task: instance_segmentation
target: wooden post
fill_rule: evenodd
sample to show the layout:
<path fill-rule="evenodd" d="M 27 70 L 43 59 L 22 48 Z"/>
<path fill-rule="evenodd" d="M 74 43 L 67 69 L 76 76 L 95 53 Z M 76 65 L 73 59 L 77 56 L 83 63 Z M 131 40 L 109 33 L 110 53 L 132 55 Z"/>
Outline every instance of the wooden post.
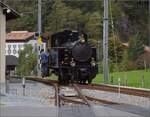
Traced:
<path fill-rule="evenodd" d="M 142 75 L 141 80 L 141 86 L 143 89 L 144 85 L 144 75 Z"/>
<path fill-rule="evenodd" d="M 111 77 L 111 84 L 113 84 L 113 74 Z"/>
<path fill-rule="evenodd" d="M 125 86 L 129 85 L 128 84 L 128 79 L 126 75 L 125 76 Z"/>
<path fill-rule="evenodd" d="M 122 79 L 118 78 L 118 92 L 119 102 L 120 100 L 120 84 L 121 80 Z"/>

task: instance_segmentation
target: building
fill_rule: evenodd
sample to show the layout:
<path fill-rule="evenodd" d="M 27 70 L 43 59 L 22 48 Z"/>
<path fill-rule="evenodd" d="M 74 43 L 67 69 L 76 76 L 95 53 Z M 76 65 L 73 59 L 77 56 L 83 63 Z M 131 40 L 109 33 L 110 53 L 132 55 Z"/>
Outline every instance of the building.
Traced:
<path fill-rule="evenodd" d="M 6 33 L 6 21 L 14 19 L 19 17 L 19 15 L 16 11 L 12 9 L 8 6 L 2 2 L 0 0 L 0 93 L 4 93 L 6 92 L 5 85 L 5 49 Z"/>
<path fill-rule="evenodd" d="M 12 31 L 9 33 L 7 33 L 6 39 L 6 43 L 5 54 L 8 55 L 13 55 L 17 57 L 19 57 L 19 50 L 20 50 L 24 49 L 24 45 L 27 44 L 33 45 L 31 46 L 34 48 L 36 48 L 37 44 L 37 38 L 35 38 L 35 32 L 21 31 Z M 46 44 L 44 43 L 42 43 L 41 46 L 40 50 L 42 48 L 46 49 L 45 48 Z"/>
<path fill-rule="evenodd" d="M 150 47 L 146 46 L 144 48 L 144 52 L 138 57 L 136 61 L 135 60 L 136 66 L 137 68 L 141 68 L 150 69 Z"/>

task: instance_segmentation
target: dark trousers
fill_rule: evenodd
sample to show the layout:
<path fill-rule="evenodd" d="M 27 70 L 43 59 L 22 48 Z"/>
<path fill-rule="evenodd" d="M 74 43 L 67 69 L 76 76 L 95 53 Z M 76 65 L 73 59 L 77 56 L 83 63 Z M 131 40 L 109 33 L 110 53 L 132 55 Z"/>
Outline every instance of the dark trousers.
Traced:
<path fill-rule="evenodd" d="M 48 74 L 48 63 L 42 63 L 41 66 L 41 71 L 42 75 L 41 73 L 42 77 L 46 77 Z"/>

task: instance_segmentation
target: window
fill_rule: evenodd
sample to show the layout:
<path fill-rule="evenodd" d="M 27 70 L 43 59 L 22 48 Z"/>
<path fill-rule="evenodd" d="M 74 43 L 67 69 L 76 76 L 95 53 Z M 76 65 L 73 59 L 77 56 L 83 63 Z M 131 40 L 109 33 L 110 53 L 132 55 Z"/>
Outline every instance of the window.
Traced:
<path fill-rule="evenodd" d="M 11 49 L 11 45 L 8 45 L 8 49 Z"/>
<path fill-rule="evenodd" d="M 11 53 L 11 49 L 9 47 L 8 51 L 8 55 L 12 54 Z"/>
<path fill-rule="evenodd" d="M 21 49 L 21 45 L 18 44 L 18 49 L 20 50 Z"/>
<path fill-rule="evenodd" d="M 13 48 L 16 48 L 16 45 L 13 45 Z"/>
<path fill-rule="evenodd" d="M 18 52 L 14 49 L 13 52 L 14 55 Z"/>

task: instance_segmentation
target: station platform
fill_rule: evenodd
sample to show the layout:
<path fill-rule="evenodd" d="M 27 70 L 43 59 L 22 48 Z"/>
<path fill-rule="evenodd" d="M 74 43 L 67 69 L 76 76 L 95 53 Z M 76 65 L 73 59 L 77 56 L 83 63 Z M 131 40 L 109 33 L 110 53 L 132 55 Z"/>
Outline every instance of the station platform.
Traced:
<path fill-rule="evenodd" d="M 94 106 L 94 105 L 90 108 L 86 106 L 63 106 L 58 108 L 56 107 L 35 107 L 34 105 L 32 106 L 9 106 L 1 105 L 0 108 L 0 117 L 149 117 L 150 113 L 150 108 L 144 108 L 128 105 L 104 105 Z"/>

